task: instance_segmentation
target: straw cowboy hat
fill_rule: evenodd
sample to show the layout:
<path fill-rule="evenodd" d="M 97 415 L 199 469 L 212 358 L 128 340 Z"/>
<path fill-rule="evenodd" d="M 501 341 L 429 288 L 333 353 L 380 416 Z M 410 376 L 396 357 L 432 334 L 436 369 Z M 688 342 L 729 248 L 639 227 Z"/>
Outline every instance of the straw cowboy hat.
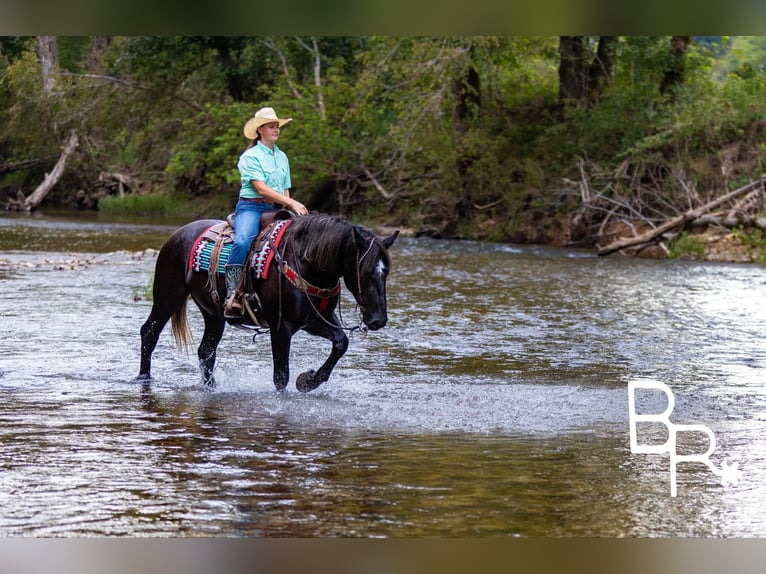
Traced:
<path fill-rule="evenodd" d="M 281 127 L 293 120 L 290 118 L 284 119 L 278 118 L 273 108 L 269 107 L 265 107 L 260 109 L 255 113 L 254 117 L 248 120 L 244 127 L 244 134 L 247 139 L 256 139 L 257 135 L 257 128 L 265 124 L 276 122 L 278 122 L 280 127 Z"/>

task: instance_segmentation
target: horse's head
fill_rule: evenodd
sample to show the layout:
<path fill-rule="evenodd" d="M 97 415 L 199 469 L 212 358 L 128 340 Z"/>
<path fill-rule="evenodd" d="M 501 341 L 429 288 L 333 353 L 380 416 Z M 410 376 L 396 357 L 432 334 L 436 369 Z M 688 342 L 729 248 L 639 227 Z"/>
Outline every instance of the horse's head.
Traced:
<path fill-rule="evenodd" d="M 362 312 L 362 321 L 371 330 L 377 330 L 383 328 L 387 323 L 386 281 L 391 265 L 388 249 L 398 237 L 399 231 L 384 239 L 379 239 L 367 229 L 357 226 L 353 226 L 353 235 L 356 254 L 353 260 L 349 260 L 344 271 L 344 280 L 347 287 L 354 296 Z"/>

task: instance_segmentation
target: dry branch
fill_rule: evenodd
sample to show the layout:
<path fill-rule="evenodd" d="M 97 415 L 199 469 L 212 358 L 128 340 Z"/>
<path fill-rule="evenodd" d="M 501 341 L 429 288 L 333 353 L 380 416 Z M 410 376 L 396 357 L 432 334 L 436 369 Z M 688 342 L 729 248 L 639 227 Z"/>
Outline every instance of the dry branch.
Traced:
<path fill-rule="evenodd" d="M 633 237 L 619 239 L 606 246 L 599 249 L 598 255 L 607 255 L 625 248 L 649 243 L 665 233 L 696 219 L 719 206 L 741 195 L 763 186 L 766 181 L 766 174 L 762 174 L 759 179 L 694 209 L 689 210 L 678 216 L 669 219 L 657 227 Z"/>
<path fill-rule="evenodd" d="M 30 212 L 38 206 L 61 177 L 63 174 L 68 157 L 72 154 L 79 144 L 79 137 L 76 130 L 72 129 L 69 133 L 68 138 L 64 146 L 62 153 L 52 171 L 45 177 L 43 181 L 28 197 L 24 197 L 23 193 L 19 192 L 16 200 L 9 200 L 7 207 L 9 210 Z"/>
<path fill-rule="evenodd" d="M 126 188 L 132 191 L 138 190 L 141 186 L 141 182 L 136 178 L 126 174 L 115 172 L 107 172 L 103 171 L 99 174 L 98 181 L 110 185 L 116 185 L 118 189 L 118 197 L 124 197 Z"/>
<path fill-rule="evenodd" d="M 394 196 L 393 194 L 387 191 L 366 166 L 362 166 L 362 169 L 373 185 L 384 198 L 388 200 L 392 199 Z"/>

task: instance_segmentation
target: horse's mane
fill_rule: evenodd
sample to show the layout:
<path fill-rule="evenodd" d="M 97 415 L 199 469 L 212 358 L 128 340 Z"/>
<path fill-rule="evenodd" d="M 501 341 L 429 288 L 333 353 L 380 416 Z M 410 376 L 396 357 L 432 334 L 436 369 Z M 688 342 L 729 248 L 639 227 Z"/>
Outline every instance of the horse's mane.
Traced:
<path fill-rule="evenodd" d="M 374 237 L 373 233 L 361 226 L 355 226 L 342 217 L 330 215 L 309 215 L 302 217 L 296 218 L 290 227 L 293 238 L 299 246 L 300 256 L 305 259 L 320 267 L 328 267 L 337 260 L 339 252 L 347 241 L 353 241 L 353 231 L 354 227 L 365 239 Z"/>
<path fill-rule="evenodd" d="M 296 218 L 290 227 L 295 244 L 301 257 L 321 267 L 325 267 L 337 259 L 339 251 L 351 232 L 352 224 L 340 217 L 328 215 L 309 215 L 302 217 Z"/>

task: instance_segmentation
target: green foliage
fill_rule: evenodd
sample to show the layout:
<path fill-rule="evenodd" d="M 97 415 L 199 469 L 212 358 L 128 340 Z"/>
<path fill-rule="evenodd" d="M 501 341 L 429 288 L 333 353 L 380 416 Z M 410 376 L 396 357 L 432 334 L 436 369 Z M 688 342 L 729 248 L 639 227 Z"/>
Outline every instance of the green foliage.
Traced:
<path fill-rule="evenodd" d="M 734 229 L 734 234 L 746 249 L 748 257 L 751 261 L 756 261 L 762 264 L 766 264 L 766 233 L 763 229 L 757 228 L 746 230 L 741 226 Z"/>
<path fill-rule="evenodd" d="M 722 51 L 713 68 L 713 72 L 716 78 L 723 79 L 732 74 L 743 76 L 751 76 L 757 71 L 766 71 L 766 37 L 760 36 L 735 36 L 726 42 L 726 50 Z"/>
<path fill-rule="evenodd" d="M 69 72 L 79 73 L 83 73 L 87 72 L 87 64 L 88 50 L 90 43 L 90 38 L 86 36 L 64 36 L 57 39 L 59 60 L 59 64 L 62 69 Z"/>
<path fill-rule="evenodd" d="M 164 194 L 149 194 L 145 195 L 132 194 L 121 197 L 111 196 L 100 199 L 98 206 L 100 211 L 107 214 L 118 215 L 163 216 L 181 216 L 185 214 L 194 215 L 194 207 L 186 200 Z"/>
<path fill-rule="evenodd" d="M 155 272 L 152 272 L 147 283 L 145 285 L 138 287 L 134 287 L 132 291 L 132 296 L 134 301 L 140 301 L 142 300 L 151 302 L 153 299 L 153 288 Z"/>
<path fill-rule="evenodd" d="M 303 201 L 356 218 L 374 218 L 458 236 L 508 237 L 532 209 L 559 215 L 577 206 L 560 191 L 562 179 L 579 180 L 578 164 L 584 159 L 610 171 L 622 166 L 639 180 L 646 172 L 656 173 L 664 201 L 675 204 L 671 171 L 681 171 L 704 191 L 717 190 L 761 172 L 766 139 L 759 123 L 766 113 L 765 45 L 761 38 L 708 38 L 687 50 L 683 80 L 668 94 L 659 90 L 674 61 L 669 36 L 618 37 L 612 78 L 594 101 L 564 106 L 558 100 L 558 37 L 176 37 L 110 37 L 97 70 L 91 69 L 94 43 L 87 37 L 59 38 L 61 75 L 53 92 L 43 92 L 36 37 L 0 38 L 0 191 L 10 193 L 35 186 L 59 156 L 61 143 L 70 129 L 78 129 L 82 143 L 57 194 L 97 188 L 101 172 L 125 174 L 141 182 L 141 193 L 101 200 L 99 209 L 164 213 L 184 208 L 183 201 L 220 212 L 233 205 L 240 187 L 236 161 L 246 144 L 241 128 L 257 109 L 266 105 L 295 120 L 282 131 L 279 145 L 290 156 L 295 196 Z M 735 142 L 747 142 L 756 158 L 724 181 L 720 173 L 720 151 Z"/>
<path fill-rule="evenodd" d="M 222 194 L 234 198 L 239 190 L 239 174 L 236 166 L 238 157 L 247 145 L 242 130 L 247 119 L 252 116 L 256 108 L 250 105 L 238 103 L 221 104 L 209 104 L 205 110 L 191 115 L 182 122 L 176 139 L 171 148 L 172 152 L 165 171 L 169 177 L 167 183 L 169 188 L 192 195 Z"/>
<path fill-rule="evenodd" d="M 682 232 L 670 243 L 668 257 L 672 259 L 687 259 L 700 260 L 704 258 L 706 251 L 705 243 L 701 240 L 692 236 L 687 232 Z"/>

